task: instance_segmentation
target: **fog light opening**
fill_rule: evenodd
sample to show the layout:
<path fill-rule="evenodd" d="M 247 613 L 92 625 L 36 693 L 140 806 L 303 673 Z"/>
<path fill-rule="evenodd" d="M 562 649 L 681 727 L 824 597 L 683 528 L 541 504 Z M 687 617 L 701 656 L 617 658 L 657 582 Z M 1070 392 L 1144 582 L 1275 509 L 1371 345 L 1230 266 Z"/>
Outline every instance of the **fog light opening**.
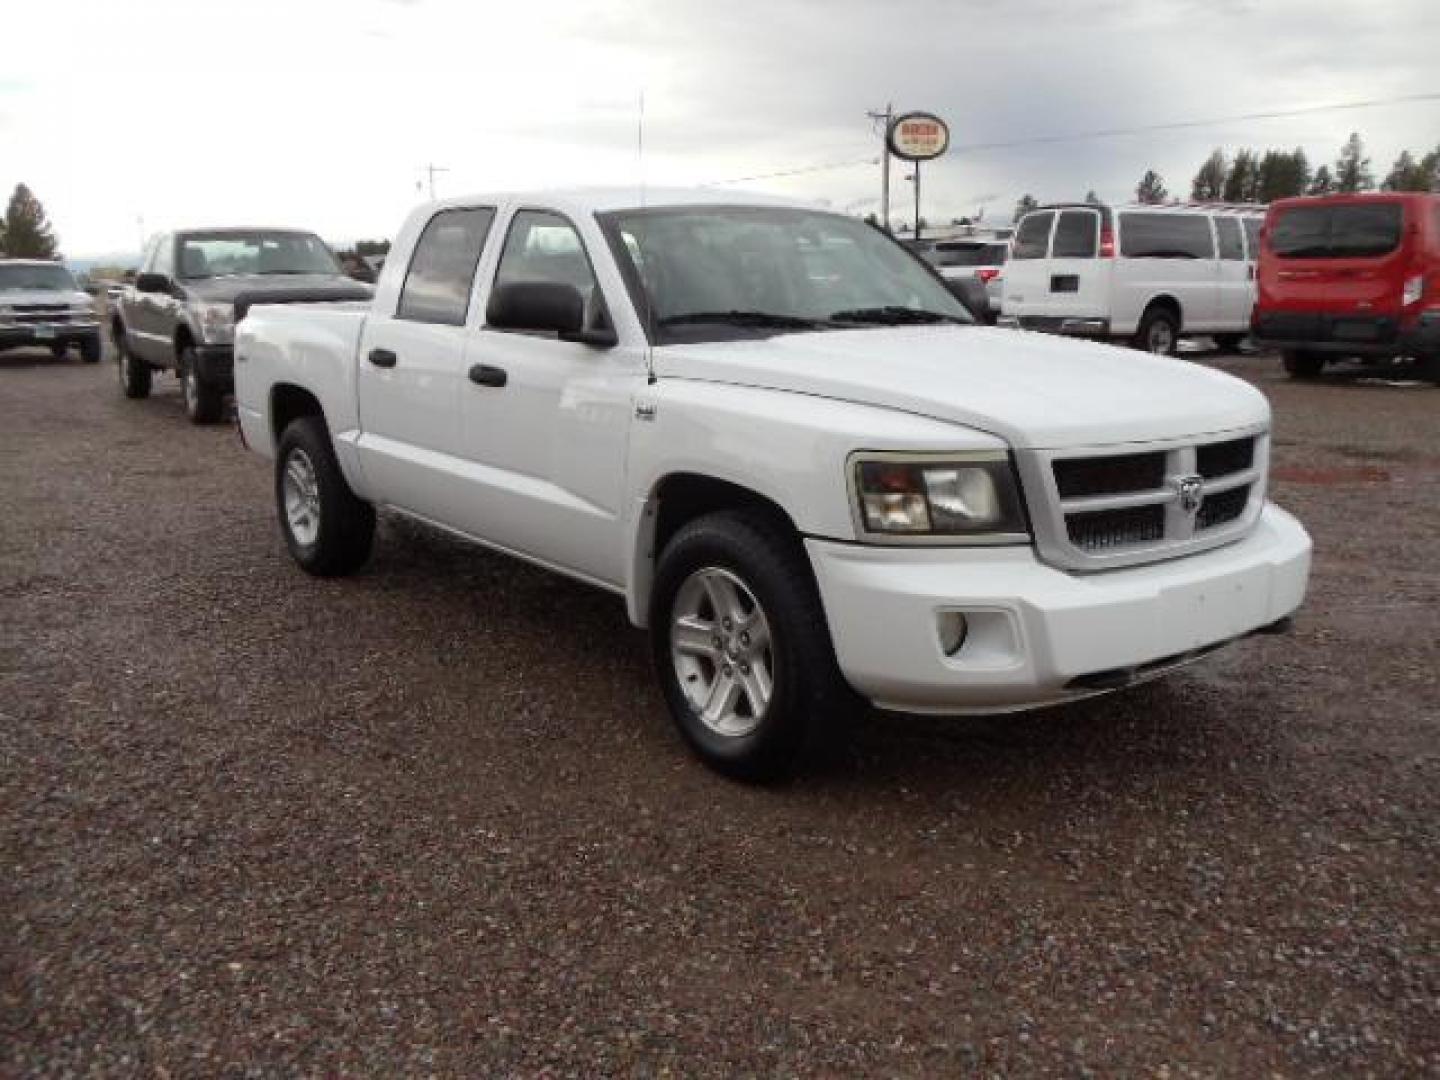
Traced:
<path fill-rule="evenodd" d="M 943 653 L 948 657 L 954 657 L 963 646 L 968 634 L 968 622 L 961 612 L 940 612 L 937 622 L 939 642 Z"/>

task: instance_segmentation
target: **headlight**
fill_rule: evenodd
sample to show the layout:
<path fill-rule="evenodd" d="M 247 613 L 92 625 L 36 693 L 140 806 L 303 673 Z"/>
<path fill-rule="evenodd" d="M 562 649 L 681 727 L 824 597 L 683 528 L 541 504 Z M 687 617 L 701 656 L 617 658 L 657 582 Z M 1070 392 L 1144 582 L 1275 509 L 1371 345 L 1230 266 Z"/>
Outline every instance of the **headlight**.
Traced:
<path fill-rule="evenodd" d="M 204 339 L 209 343 L 228 344 L 233 342 L 234 326 L 234 308 L 232 303 L 197 301 L 192 304 L 192 310 L 199 321 Z"/>
<path fill-rule="evenodd" d="M 71 313 L 78 315 L 94 315 L 96 308 L 94 301 L 87 299 L 73 301 L 70 307 Z"/>
<path fill-rule="evenodd" d="M 942 456 L 867 453 L 852 459 L 854 492 L 860 535 L 879 538 L 927 538 L 930 542 L 1017 543 L 1030 539 L 1017 480 L 1009 456 L 1002 451 Z"/>

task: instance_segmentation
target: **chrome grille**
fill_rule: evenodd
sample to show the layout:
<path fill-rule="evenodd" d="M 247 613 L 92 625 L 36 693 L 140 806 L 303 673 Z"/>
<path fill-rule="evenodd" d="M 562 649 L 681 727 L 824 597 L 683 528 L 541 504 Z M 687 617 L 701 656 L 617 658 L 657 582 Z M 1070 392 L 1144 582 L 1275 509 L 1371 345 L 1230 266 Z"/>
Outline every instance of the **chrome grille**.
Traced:
<path fill-rule="evenodd" d="M 1269 437 L 1262 429 L 1189 440 L 1060 451 L 1038 451 L 1018 455 L 1039 553 L 1047 562 L 1076 570 L 1097 570 L 1175 557 L 1239 539 L 1253 524 L 1263 506 Z"/>

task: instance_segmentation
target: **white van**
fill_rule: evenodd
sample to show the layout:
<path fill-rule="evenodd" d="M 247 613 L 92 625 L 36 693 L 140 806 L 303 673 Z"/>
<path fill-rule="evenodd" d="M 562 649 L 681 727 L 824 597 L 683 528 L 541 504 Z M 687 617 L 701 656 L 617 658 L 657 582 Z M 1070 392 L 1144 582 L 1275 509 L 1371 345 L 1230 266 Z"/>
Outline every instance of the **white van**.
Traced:
<path fill-rule="evenodd" d="M 1001 325 L 1122 341 L 1153 353 L 1174 354 L 1181 335 L 1206 334 L 1222 348 L 1233 349 L 1248 331 L 1255 292 L 1255 261 L 1263 209 L 1251 207 L 1216 207 L 1065 204 L 1039 208 L 1018 222 L 1004 279 Z"/>

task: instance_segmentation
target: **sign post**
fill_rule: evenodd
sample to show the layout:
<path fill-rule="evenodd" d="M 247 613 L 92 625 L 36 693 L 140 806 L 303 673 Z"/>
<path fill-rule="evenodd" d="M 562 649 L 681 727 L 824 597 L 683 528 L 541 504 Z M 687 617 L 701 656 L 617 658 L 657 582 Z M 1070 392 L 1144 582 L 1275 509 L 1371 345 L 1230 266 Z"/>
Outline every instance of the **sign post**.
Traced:
<path fill-rule="evenodd" d="M 896 117 L 889 124 L 886 139 L 886 146 L 890 154 L 912 163 L 915 192 L 914 237 L 918 240 L 921 234 L 920 215 L 920 163 L 941 156 L 948 148 L 950 137 L 948 126 L 938 116 L 923 112 L 909 112 Z"/>

